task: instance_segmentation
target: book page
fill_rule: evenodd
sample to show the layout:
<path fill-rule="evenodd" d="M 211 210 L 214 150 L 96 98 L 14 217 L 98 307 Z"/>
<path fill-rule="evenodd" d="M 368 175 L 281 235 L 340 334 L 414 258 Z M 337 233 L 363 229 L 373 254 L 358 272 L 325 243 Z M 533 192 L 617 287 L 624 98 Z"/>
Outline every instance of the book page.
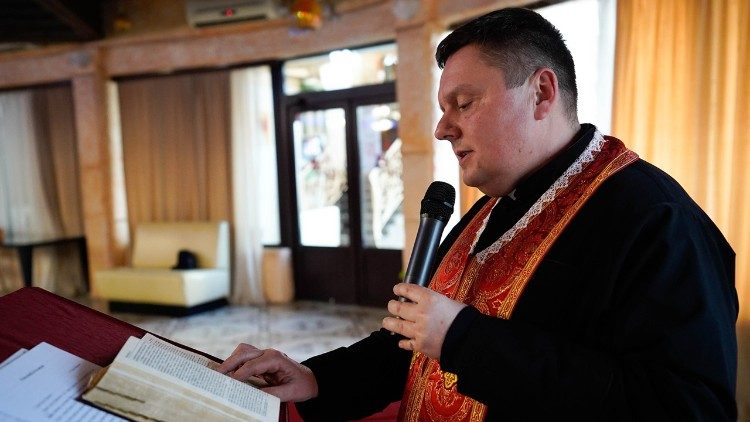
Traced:
<path fill-rule="evenodd" d="M 182 348 L 165 341 L 147 332 L 140 340 L 142 342 L 146 342 L 158 348 L 163 349 L 168 352 L 176 354 L 200 365 L 215 369 L 219 366 L 219 363 L 202 355 Z M 258 387 L 264 387 L 269 385 L 264 380 L 258 377 L 251 377 L 243 382 Z"/>
<path fill-rule="evenodd" d="M 0 367 L 0 421 L 125 421 L 120 418 L 76 400 L 84 388 L 91 374 L 99 370 L 99 366 L 46 343 L 41 343 L 22 354 L 13 354 L 14 358 L 5 361 Z"/>
<path fill-rule="evenodd" d="M 174 345 L 155 336 L 147 332 L 140 340 L 140 342 L 144 342 L 158 349 L 164 350 L 165 352 L 174 354 L 197 364 L 214 369 L 220 364 L 202 355 L 182 348 Z"/>
<path fill-rule="evenodd" d="M 280 402 L 278 398 L 242 382 L 233 379 L 210 368 L 210 364 L 217 365 L 209 359 L 165 342 L 155 337 L 151 336 L 142 341 L 131 337 L 123 348 L 115 361 L 156 372 L 175 380 L 196 392 L 210 395 L 218 402 L 250 412 L 263 420 L 277 421 L 280 408 Z"/>

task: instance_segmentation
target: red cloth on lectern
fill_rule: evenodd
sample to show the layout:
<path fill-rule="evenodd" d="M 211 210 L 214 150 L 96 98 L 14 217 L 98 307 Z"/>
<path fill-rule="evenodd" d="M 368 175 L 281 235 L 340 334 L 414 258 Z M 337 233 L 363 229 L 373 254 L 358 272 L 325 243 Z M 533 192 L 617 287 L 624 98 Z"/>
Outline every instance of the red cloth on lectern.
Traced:
<path fill-rule="evenodd" d="M 30 349 L 43 341 L 76 355 L 100 366 L 105 366 L 110 363 L 130 336 L 142 337 L 147 331 L 49 292 L 40 288 L 28 287 L 15 291 L 0 298 L 0 362 L 21 348 Z"/>
<path fill-rule="evenodd" d="M 147 331 L 120 320 L 39 288 L 27 287 L 0 297 L 0 363 L 21 348 L 31 349 L 41 342 L 46 342 L 68 352 L 101 366 L 109 365 L 130 336 L 142 337 Z M 218 361 L 215 357 L 164 338 L 159 337 L 178 346 Z M 286 403 L 282 403 L 279 421 L 287 421 Z"/>

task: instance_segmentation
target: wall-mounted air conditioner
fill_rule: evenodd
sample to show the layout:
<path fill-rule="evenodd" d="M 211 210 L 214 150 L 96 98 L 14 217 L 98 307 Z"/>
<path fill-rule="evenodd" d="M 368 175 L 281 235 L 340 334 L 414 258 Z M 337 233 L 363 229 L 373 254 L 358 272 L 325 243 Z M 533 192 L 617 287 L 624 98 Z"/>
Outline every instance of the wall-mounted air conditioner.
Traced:
<path fill-rule="evenodd" d="M 265 19 L 271 19 L 279 17 L 279 7 L 278 2 L 271 0 L 186 0 L 186 12 L 188 24 L 194 27 L 201 27 L 229 23 Z"/>

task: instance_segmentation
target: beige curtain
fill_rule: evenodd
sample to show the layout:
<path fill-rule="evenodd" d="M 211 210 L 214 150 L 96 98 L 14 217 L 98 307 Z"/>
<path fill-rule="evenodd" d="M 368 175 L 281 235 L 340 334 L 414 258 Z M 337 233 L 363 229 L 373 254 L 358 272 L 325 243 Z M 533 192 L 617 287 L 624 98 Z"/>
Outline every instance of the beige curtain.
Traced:
<path fill-rule="evenodd" d="M 36 91 L 34 108 L 38 119 L 39 150 L 49 171 L 43 172 L 44 184 L 48 201 L 57 212 L 55 214 L 65 236 L 74 236 L 83 234 L 83 229 L 78 158 L 76 144 L 76 135 L 72 93 L 70 87 L 66 85 L 53 87 Z"/>
<path fill-rule="evenodd" d="M 69 84 L 29 89 L 8 94 L 9 98 L 16 96 L 20 101 L 6 102 L 5 107 L 14 107 L 5 111 L 7 119 L 14 114 L 16 118 L 4 122 L 6 131 L 3 138 L 6 148 L 17 142 L 21 143 L 18 148 L 9 148 L 3 151 L 8 171 L 2 174 L 11 178 L 1 182 L 9 185 L 9 196 L 2 198 L 10 202 L 10 207 L 22 210 L 23 218 L 27 223 L 15 221 L 6 230 L 6 235 L 26 236 L 30 234 L 37 238 L 48 239 L 77 236 L 83 234 L 82 220 L 72 94 Z M 75 245 L 67 244 L 35 248 L 33 254 L 33 277 L 34 285 L 71 297 L 83 294 L 85 286 L 79 251 Z M 3 290 L 12 290 L 22 285 L 17 255 L 13 250 L 4 249 L 0 255 L 0 274 Z"/>
<path fill-rule="evenodd" d="M 644 158 L 665 170 L 678 180 L 719 226 L 737 253 L 736 266 L 736 284 L 741 306 L 738 324 L 739 350 L 738 390 L 737 394 L 741 420 L 750 420 L 750 306 L 750 206 L 750 124 L 746 113 L 750 110 L 750 82 L 745 73 L 750 66 L 749 48 L 750 0 L 618 0 L 613 127 L 613 133 Z"/>
<path fill-rule="evenodd" d="M 229 76 L 227 71 L 210 72 L 141 78 L 122 81 L 118 84 L 120 104 L 123 155 L 128 214 L 131 229 L 140 222 L 231 219 L 230 132 Z"/>
<path fill-rule="evenodd" d="M 37 144 L 41 167 L 42 185 L 49 208 L 62 237 L 78 236 L 84 234 L 82 217 L 80 187 L 79 168 L 77 157 L 76 138 L 73 100 L 70 86 L 66 85 L 34 90 L 34 109 Z M 40 248 L 34 251 L 34 267 L 35 283 L 65 296 L 73 297 L 85 293 L 84 277 L 78 248 L 74 243 Z"/>

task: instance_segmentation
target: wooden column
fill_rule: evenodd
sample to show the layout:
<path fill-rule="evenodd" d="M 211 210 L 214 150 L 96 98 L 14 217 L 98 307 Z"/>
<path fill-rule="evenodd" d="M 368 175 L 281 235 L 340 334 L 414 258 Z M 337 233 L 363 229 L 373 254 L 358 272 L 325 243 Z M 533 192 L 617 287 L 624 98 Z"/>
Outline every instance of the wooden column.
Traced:
<path fill-rule="evenodd" d="M 100 67 L 100 56 L 97 50 L 88 50 L 81 57 L 86 71 L 72 77 L 72 86 L 75 112 L 78 158 L 79 162 L 83 219 L 88 251 L 90 277 L 96 270 L 114 266 L 117 262 L 114 244 L 113 229 L 112 192 L 110 180 L 110 150 L 107 108 L 107 81 Z"/>
<path fill-rule="evenodd" d="M 434 52 L 441 27 L 429 17 L 431 7 L 430 2 L 424 2 L 416 17 L 409 22 L 403 23 L 396 29 L 399 61 L 397 72 L 397 99 L 399 103 L 401 115 L 400 126 L 400 136 L 403 142 L 402 149 L 404 192 L 405 243 L 402 258 L 404 270 L 407 265 L 419 225 L 420 203 L 427 188 L 434 178 L 434 131 L 436 120 L 437 67 L 434 60 Z"/>

